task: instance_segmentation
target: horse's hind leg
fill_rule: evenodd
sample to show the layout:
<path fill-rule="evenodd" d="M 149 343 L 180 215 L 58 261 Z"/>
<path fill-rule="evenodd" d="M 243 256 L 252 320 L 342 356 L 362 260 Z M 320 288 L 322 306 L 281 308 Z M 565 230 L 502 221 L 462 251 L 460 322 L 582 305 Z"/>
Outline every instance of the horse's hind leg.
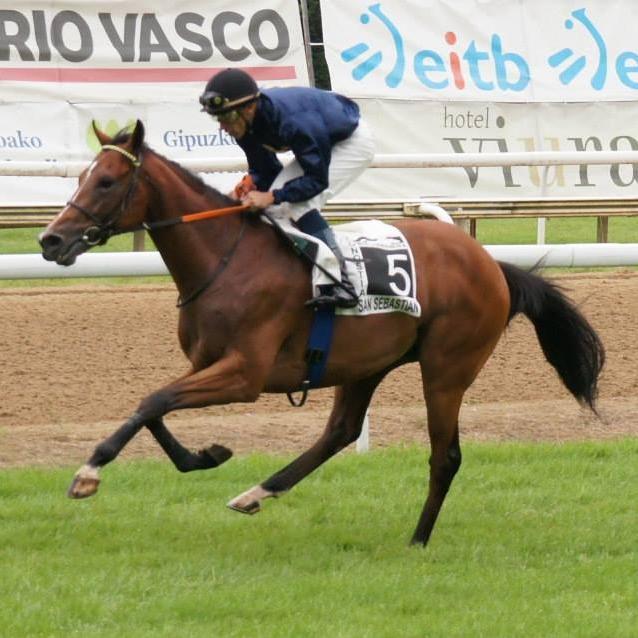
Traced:
<path fill-rule="evenodd" d="M 429 538 L 452 481 L 461 464 L 461 452 L 459 440 L 458 421 L 458 416 L 464 390 L 455 390 L 426 392 L 428 427 L 431 446 L 429 487 L 426 501 L 411 541 L 412 543 L 425 545 Z"/>
<path fill-rule="evenodd" d="M 487 360 L 498 340 L 501 332 L 489 327 L 482 331 L 471 330 L 465 334 L 461 328 L 454 332 L 446 322 L 442 322 L 439 328 L 431 326 L 427 338 L 420 344 L 420 362 L 427 410 L 428 430 L 431 447 L 429 487 L 427 498 L 412 539 L 412 543 L 425 545 L 428 541 L 449 488 L 461 464 L 458 418 L 463 396 Z"/>
<path fill-rule="evenodd" d="M 243 513 L 253 514 L 259 511 L 261 501 L 266 498 L 279 496 L 290 489 L 332 456 L 356 440 L 360 435 L 365 415 L 373 393 L 387 371 L 364 380 L 336 388 L 332 412 L 325 429 L 320 438 L 305 452 L 287 466 L 270 477 L 259 485 L 255 486 L 229 502 L 227 507 Z"/>

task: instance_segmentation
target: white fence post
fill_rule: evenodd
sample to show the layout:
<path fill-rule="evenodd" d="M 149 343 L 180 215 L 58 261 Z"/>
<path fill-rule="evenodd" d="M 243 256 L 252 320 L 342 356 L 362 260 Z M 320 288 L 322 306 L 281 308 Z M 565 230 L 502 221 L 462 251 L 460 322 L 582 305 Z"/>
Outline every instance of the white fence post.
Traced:
<path fill-rule="evenodd" d="M 363 422 L 362 431 L 356 442 L 356 450 L 358 453 L 367 452 L 369 449 L 369 411 L 367 410 L 364 417 Z"/>

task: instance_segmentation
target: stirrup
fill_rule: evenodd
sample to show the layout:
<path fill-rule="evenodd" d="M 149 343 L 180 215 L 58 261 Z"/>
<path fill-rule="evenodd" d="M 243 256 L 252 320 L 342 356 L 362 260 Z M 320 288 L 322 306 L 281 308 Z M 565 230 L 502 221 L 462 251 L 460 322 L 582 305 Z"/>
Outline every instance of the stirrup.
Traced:
<path fill-rule="evenodd" d="M 335 285 L 332 291 L 320 295 L 305 302 L 305 306 L 313 308 L 320 308 L 328 306 L 334 306 L 342 308 L 355 308 L 358 304 L 358 297 L 355 295 L 351 295 L 348 293 L 340 286 Z"/>

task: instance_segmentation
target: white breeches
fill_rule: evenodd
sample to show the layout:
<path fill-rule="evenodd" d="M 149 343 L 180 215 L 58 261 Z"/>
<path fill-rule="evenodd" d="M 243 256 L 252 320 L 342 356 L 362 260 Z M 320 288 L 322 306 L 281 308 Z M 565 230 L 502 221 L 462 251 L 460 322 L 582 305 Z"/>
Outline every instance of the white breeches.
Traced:
<path fill-rule="evenodd" d="M 296 221 L 307 212 L 313 209 L 321 210 L 327 201 L 333 197 L 351 183 L 369 166 L 374 156 L 374 142 L 368 126 L 364 120 L 360 119 L 358 126 L 349 138 L 333 146 L 329 168 L 329 182 L 327 188 L 310 199 L 302 202 L 291 203 L 287 202 L 269 207 L 268 210 L 277 221 L 290 220 Z M 303 171 L 297 160 L 295 158 L 280 171 L 269 190 L 280 188 L 290 180 L 303 175 Z"/>

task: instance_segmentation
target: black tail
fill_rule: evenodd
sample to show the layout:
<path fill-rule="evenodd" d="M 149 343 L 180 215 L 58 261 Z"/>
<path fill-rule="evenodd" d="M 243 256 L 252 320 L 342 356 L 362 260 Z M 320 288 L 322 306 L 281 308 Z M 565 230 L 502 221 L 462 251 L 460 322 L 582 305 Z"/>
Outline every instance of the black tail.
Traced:
<path fill-rule="evenodd" d="M 528 272 L 510 264 L 499 262 L 509 287 L 511 302 L 508 321 L 520 312 L 526 315 L 533 324 L 540 344 L 547 360 L 555 368 L 566 387 L 579 402 L 588 405 L 594 412 L 597 393 L 597 385 L 599 376 L 605 362 L 605 350 L 599 336 L 574 304 L 564 295 L 558 287 L 532 272 Z"/>

